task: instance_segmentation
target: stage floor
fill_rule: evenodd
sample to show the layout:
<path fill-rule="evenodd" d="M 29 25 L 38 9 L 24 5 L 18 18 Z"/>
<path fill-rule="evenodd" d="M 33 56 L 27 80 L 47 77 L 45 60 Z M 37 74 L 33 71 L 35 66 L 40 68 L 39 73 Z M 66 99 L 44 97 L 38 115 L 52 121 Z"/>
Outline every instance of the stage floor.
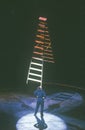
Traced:
<path fill-rule="evenodd" d="M 6 129 L 13 130 L 45 130 L 43 129 L 50 130 L 85 130 L 85 119 L 84 115 L 85 105 L 85 101 L 84 97 L 81 93 L 77 92 L 65 91 L 61 91 L 59 92 L 54 93 L 47 95 L 47 96 L 45 100 L 44 117 L 42 118 L 40 117 L 40 113 L 38 113 L 37 117 L 34 116 L 34 112 L 36 103 L 36 100 L 34 96 L 25 94 L 27 93 L 20 94 L 22 93 L 12 93 L 14 92 L 6 93 L 1 93 L 0 96 L 0 130 L 8 130 Z"/>

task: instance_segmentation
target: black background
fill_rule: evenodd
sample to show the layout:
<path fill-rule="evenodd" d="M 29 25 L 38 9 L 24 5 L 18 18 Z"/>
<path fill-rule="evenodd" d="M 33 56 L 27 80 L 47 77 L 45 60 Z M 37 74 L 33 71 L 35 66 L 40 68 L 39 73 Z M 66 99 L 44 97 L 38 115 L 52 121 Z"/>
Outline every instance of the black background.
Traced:
<path fill-rule="evenodd" d="M 85 14 L 85 10 L 84 1 L 67 1 L 61 0 L 63 1 L 57 0 L 42 0 L 44 1 L 38 0 L 30 0 L 26 1 L 24 0 L 22 1 L 7 1 L 9 2 L 3 1 L 0 5 L 0 58 L 0 87 L 3 88 L 15 88 L 20 87 L 24 88 L 26 84 L 27 73 L 31 57 L 32 54 L 34 41 L 38 22 L 38 18 L 39 16 L 43 16 L 48 18 L 48 24 L 50 36 L 51 38 L 53 51 L 55 60 L 55 64 L 45 64 L 44 73 L 44 80 L 47 82 L 53 82 L 66 83 L 73 84 L 79 86 L 83 86 L 84 88 L 85 83 L 84 78 L 85 80 L 85 42 L 84 38 L 85 30 L 85 17 L 84 19 Z"/>

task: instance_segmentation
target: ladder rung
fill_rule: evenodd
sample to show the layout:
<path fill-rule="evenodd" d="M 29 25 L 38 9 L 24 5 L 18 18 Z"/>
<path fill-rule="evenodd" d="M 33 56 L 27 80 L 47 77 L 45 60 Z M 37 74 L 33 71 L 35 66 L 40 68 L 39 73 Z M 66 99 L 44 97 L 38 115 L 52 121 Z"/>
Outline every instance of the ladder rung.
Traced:
<path fill-rule="evenodd" d="M 43 61 L 47 62 L 56 63 L 54 61 L 46 60 Z"/>
<path fill-rule="evenodd" d="M 48 45 L 49 46 L 43 46 L 47 48 L 45 49 L 51 48 L 52 48 L 52 47 Z"/>
<path fill-rule="evenodd" d="M 44 44 L 44 42 L 36 40 L 35 42 L 40 44 Z"/>
<path fill-rule="evenodd" d="M 29 68 L 32 70 L 34 70 L 42 72 L 42 70 L 41 69 L 37 69 L 32 67 Z"/>
<path fill-rule="evenodd" d="M 44 59 L 46 58 L 47 59 L 55 59 L 53 57 L 44 56 L 43 55 Z"/>
<path fill-rule="evenodd" d="M 29 73 L 29 75 L 38 76 L 38 77 L 42 77 L 42 75 L 37 74 L 33 73 Z"/>
<path fill-rule="evenodd" d="M 32 52 L 35 54 L 39 55 L 43 55 L 43 53 L 37 52 Z"/>
<path fill-rule="evenodd" d="M 52 55 L 54 54 L 48 53 L 44 53 L 44 55 L 54 56 Z"/>
<path fill-rule="evenodd" d="M 34 59 L 42 61 L 44 60 L 42 58 L 32 57 Z"/>
<path fill-rule="evenodd" d="M 39 49 L 41 50 L 44 50 L 43 47 L 40 47 L 36 45 L 36 46 L 33 47 Z"/>
<path fill-rule="evenodd" d="M 43 66 L 43 65 L 35 62 L 31 62 L 31 64 L 38 65 L 39 66 Z"/>
<path fill-rule="evenodd" d="M 51 50 L 46 49 L 46 50 L 43 51 L 47 52 L 52 52 L 52 50 Z"/>
<path fill-rule="evenodd" d="M 41 80 L 34 79 L 32 78 L 28 78 L 28 80 L 39 82 L 41 82 Z"/>

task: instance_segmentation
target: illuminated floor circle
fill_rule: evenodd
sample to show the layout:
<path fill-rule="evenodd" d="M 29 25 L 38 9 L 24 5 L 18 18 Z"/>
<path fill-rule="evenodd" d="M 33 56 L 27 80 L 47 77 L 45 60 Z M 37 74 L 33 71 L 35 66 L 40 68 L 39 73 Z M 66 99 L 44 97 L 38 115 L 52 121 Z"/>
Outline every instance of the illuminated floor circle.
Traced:
<path fill-rule="evenodd" d="M 67 130 L 67 128 L 63 120 L 60 118 L 51 114 L 44 113 L 44 118 L 43 116 L 46 126 L 47 124 L 47 128 L 44 129 L 48 130 Z M 37 120 L 33 114 L 28 114 L 19 119 L 16 125 L 17 130 L 39 130 L 39 128 L 37 128 L 34 126 L 37 122 Z M 38 119 L 40 119 L 41 121 L 40 114 L 37 114 L 38 116 L 37 115 Z"/>

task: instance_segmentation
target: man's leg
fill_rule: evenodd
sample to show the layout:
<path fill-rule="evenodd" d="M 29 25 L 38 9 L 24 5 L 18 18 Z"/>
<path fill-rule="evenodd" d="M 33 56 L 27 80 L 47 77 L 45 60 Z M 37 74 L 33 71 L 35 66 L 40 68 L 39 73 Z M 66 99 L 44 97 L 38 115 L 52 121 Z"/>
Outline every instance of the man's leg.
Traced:
<path fill-rule="evenodd" d="M 39 108 L 39 102 L 37 102 L 36 104 L 35 115 L 34 113 L 35 117 L 37 113 Z"/>
<path fill-rule="evenodd" d="M 43 116 L 44 104 L 44 100 L 41 104 L 41 116 Z"/>

